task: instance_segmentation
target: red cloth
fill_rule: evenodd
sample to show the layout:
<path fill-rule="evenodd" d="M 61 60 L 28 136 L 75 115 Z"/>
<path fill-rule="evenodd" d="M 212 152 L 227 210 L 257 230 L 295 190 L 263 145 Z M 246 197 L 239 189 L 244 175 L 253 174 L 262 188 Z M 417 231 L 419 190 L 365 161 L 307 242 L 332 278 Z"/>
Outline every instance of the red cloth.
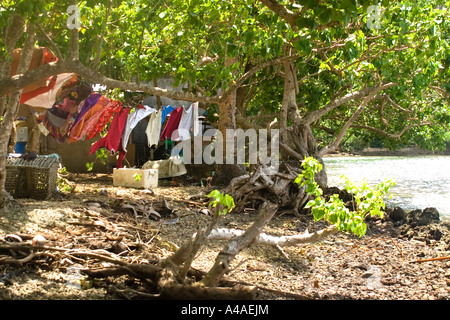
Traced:
<path fill-rule="evenodd" d="M 50 91 L 55 86 L 56 80 L 56 76 L 51 76 L 51 77 L 36 82 L 24 88 L 22 94 L 20 103 L 23 104 L 28 100 L 46 92 Z M 58 60 L 57 58 L 50 49 L 43 47 L 36 47 L 33 51 L 31 61 L 28 70 L 32 70 L 37 68 L 40 66 L 54 62 Z M 14 49 L 12 56 L 12 61 L 10 71 L 10 75 L 12 76 L 16 75 L 17 69 L 20 62 L 21 57 L 22 53 L 22 49 Z"/>
<path fill-rule="evenodd" d="M 131 108 L 127 107 L 115 113 L 115 114 L 110 127 L 106 136 L 102 138 L 92 145 L 90 152 L 90 154 L 95 153 L 98 149 L 102 148 L 106 148 L 108 150 L 113 154 L 119 150 L 121 142 L 121 138 L 129 113 L 130 109 Z"/>
<path fill-rule="evenodd" d="M 75 125 L 71 128 L 70 135 L 68 140 L 69 144 L 71 142 L 82 140 L 88 140 L 94 137 L 101 131 L 111 118 L 113 114 L 121 109 L 122 105 L 120 101 L 112 101 L 105 97 L 106 96 L 101 96 L 95 105 L 87 111 Z"/>
<path fill-rule="evenodd" d="M 184 108 L 180 107 L 170 113 L 169 119 L 164 129 L 161 134 L 160 138 L 161 142 L 168 138 L 170 139 L 173 132 L 173 131 L 177 130 L 183 113 L 183 109 Z"/>

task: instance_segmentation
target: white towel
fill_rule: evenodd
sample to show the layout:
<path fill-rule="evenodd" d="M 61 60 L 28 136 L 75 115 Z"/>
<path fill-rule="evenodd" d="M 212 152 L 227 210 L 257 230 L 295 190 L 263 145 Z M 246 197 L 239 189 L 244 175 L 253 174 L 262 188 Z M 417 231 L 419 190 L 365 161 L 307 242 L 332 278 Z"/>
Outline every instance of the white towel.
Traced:
<path fill-rule="evenodd" d="M 145 133 L 146 131 L 148 142 L 148 146 L 150 147 L 153 145 L 158 145 L 160 138 L 161 131 L 162 111 L 156 111 L 151 114 L 150 117 L 147 127 Z"/>

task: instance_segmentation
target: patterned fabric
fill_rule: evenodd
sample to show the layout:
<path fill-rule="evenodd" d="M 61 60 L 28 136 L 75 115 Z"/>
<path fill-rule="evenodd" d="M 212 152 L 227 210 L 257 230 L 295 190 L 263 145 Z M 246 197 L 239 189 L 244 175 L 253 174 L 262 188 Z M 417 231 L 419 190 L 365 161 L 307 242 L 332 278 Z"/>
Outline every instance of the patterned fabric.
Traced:
<path fill-rule="evenodd" d="M 102 96 L 101 94 L 96 94 L 94 93 L 87 97 L 83 104 L 81 109 L 75 121 L 74 125 L 75 125 L 83 118 L 86 113 L 90 111 L 90 109 L 94 107 L 98 101 Z"/>
<path fill-rule="evenodd" d="M 70 135 L 68 142 L 72 142 L 82 140 L 88 140 L 96 136 L 104 127 L 108 123 L 112 116 L 114 112 L 120 111 L 122 105 L 120 101 L 112 101 L 107 98 L 103 96 L 100 96 L 96 103 L 91 107 L 83 114 L 79 114 L 71 130 Z"/>
<path fill-rule="evenodd" d="M 23 90 L 21 98 L 20 103 L 23 104 L 28 100 L 33 98 L 41 94 L 45 93 L 49 91 L 54 87 L 56 82 L 57 76 L 51 76 L 51 77 L 36 82 L 23 88 Z M 28 70 L 32 70 L 37 68 L 40 66 L 54 62 L 58 60 L 51 50 L 45 47 L 35 47 L 33 51 L 32 56 Z M 14 50 L 12 56 L 12 61 L 10 71 L 10 76 L 16 75 L 17 70 L 21 59 L 22 53 L 22 49 L 20 48 Z"/>
<path fill-rule="evenodd" d="M 63 91 L 63 89 L 68 92 L 78 83 L 77 76 L 71 73 L 64 73 L 56 76 L 56 82 L 53 88 L 44 93 L 39 94 L 32 98 L 27 100 L 25 104 L 38 111 L 52 108 L 52 106 L 66 96 L 68 94 L 61 94 Z"/>
<path fill-rule="evenodd" d="M 54 136 L 56 140 L 60 143 L 66 142 L 69 136 L 71 128 L 75 119 L 76 114 L 70 116 L 66 119 L 57 117 L 50 113 L 46 112 L 42 120 L 42 124 L 52 136 Z"/>

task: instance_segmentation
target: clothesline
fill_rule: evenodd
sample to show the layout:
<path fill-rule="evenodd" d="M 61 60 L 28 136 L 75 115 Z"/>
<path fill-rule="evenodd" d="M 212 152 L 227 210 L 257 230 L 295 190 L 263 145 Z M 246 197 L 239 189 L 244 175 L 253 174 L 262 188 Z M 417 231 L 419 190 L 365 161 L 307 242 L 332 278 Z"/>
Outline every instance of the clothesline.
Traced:
<path fill-rule="evenodd" d="M 124 105 L 119 101 L 110 99 L 100 93 L 93 92 L 91 85 L 83 81 L 76 74 L 59 74 L 54 80 L 54 85 L 47 91 L 31 97 L 27 104 L 35 110 L 46 110 L 39 118 L 39 128 L 46 135 L 51 134 L 60 144 L 92 139 L 102 132 L 112 118 L 107 134 L 92 145 L 90 154 L 94 153 L 99 149 L 104 148 L 112 154 L 118 153 L 117 167 L 122 168 L 122 161 L 126 155 L 128 142 L 132 131 L 141 120 L 148 119 L 148 123 L 145 132 L 149 147 L 156 146 L 167 140 L 180 141 L 190 139 L 191 134 L 198 135 L 200 131 L 199 112 L 198 102 L 183 106 L 174 106 L 168 105 L 159 109 L 144 105 L 140 105 L 135 108 Z"/>
<path fill-rule="evenodd" d="M 176 141 L 186 140 L 190 138 L 191 129 L 193 128 L 194 135 L 199 133 L 198 110 L 198 103 L 196 102 L 187 107 L 181 106 L 180 107 L 166 106 L 159 110 L 146 105 L 140 105 L 131 114 L 129 107 L 123 109 L 115 114 L 110 127 L 106 136 L 97 141 L 90 150 L 90 154 L 95 153 L 98 149 L 103 148 L 109 150 L 111 154 L 119 152 L 119 157 L 116 165 L 117 169 L 122 167 L 122 161 L 126 154 L 129 138 L 132 131 L 141 120 L 149 118 L 145 132 L 147 136 L 148 146 L 150 147 L 154 145 L 158 146 L 159 143 L 167 139 L 172 139 Z M 169 118 L 164 126 L 167 117 Z"/>

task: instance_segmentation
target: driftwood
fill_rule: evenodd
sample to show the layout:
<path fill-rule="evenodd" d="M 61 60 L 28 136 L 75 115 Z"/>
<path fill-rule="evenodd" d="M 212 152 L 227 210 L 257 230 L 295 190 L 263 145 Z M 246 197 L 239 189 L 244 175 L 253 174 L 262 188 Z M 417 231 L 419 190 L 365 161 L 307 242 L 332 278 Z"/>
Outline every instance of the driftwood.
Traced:
<path fill-rule="evenodd" d="M 282 236 L 278 237 L 266 234 L 267 233 L 261 233 L 255 238 L 255 243 L 267 245 L 272 246 L 293 246 L 301 244 L 317 242 L 329 236 L 338 232 L 337 225 L 332 225 L 324 229 L 320 230 L 313 233 L 306 232 L 302 234 L 289 236 Z M 208 240 L 230 240 L 242 236 L 246 231 L 235 229 L 228 229 L 222 228 L 220 229 L 214 229 L 208 237 Z"/>
<path fill-rule="evenodd" d="M 169 269 L 156 265 L 137 263 L 129 263 L 120 259 L 114 254 L 102 250 L 98 251 L 65 249 L 61 248 L 44 246 L 34 246 L 27 244 L 7 244 L 5 245 L 0 245 L 0 251 L 14 251 L 21 252 L 32 251 L 23 258 L 14 258 L 3 255 L 0 256 L 0 264 L 23 264 L 31 262 L 33 258 L 40 256 L 51 255 L 44 251 L 58 252 L 68 257 L 87 257 L 111 263 L 111 266 L 99 268 L 81 268 L 80 271 L 84 274 L 93 278 L 103 278 L 111 276 L 115 276 L 128 275 L 140 279 L 145 280 L 147 284 L 153 284 L 157 292 L 153 294 L 137 293 L 141 298 L 154 299 L 200 300 L 208 299 L 229 300 L 246 300 L 258 298 L 259 292 L 258 288 L 254 286 L 237 284 L 231 287 L 207 287 L 198 282 L 196 283 L 179 283 Z"/>
<path fill-rule="evenodd" d="M 298 215 L 298 211 L 306 204 L 308 197 L 304 187 L 299 187 L 294 181 L 300 172 L 300 168 L 284 162 L 281 163 L 278 171 L 268 169 L 267 167 L 259 166 L 250 174 L 245 175 L 233 179 L 225 191 L 233 197 L 236 203 L 236 207 L 235 211 L 239 212 L 249 205 L 255 208 L 259 208 L 264 202 L 271 202 L 277 204 L 280 210 L 287 211 Z"/>

